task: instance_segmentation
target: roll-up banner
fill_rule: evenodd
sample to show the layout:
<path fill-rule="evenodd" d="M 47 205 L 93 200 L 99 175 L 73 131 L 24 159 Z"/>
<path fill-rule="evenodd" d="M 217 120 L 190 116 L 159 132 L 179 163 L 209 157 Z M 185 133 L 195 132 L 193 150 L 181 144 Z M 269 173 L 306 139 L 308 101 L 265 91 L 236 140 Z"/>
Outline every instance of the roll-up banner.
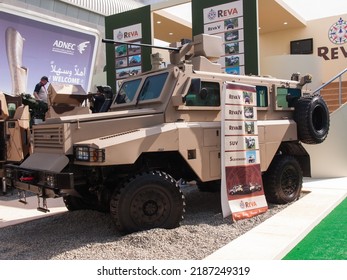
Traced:
<path fill-rule="evenodd" d="M 223 215 L 225 217 L 232 215 L 233 220 L 238 220 L 251 217 L 266 212 L 268 208 L 264 193 L 260 165 L 259 141 L 258 136 L 257 120 L 256 97 L 256 90 L 254 86 L 234 83 L 225 83 L 223 88 L 222 99 L 222 122 L 221 126 L 222 134 L 221 152 L 222 182 L 221 198 Z"/>

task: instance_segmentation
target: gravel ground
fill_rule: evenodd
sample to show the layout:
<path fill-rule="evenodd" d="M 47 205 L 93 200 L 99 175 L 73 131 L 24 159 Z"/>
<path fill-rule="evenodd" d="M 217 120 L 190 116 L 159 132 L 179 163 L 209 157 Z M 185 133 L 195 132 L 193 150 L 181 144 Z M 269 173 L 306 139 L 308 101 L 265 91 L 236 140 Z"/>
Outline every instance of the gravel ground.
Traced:
<path fill-rule="evenodd" d="M 116 230 L 109 214 L 86 210 L 69 212 L 16 225 L 0 229 L 0 260 L 50 260 L 54 259 L 65 260 L 82 260 L 86 259 L 95 260 L 122 260 L 168 260 L 172 259 L 179 260 L 191 259 L 196 260 L 203 259 L 218 249 L 280 211 L 289 205 L 269 205 L 269 210 L 265 213 L 253 218 L 233 223 L 230 217 L 223 219 L 220 204 L 220 193 L 213 193 L 199 192 L 194 188 L 184 189 L 187 204 L 185 218 L 180 227 L 171 230 L 157 229 L 125 235 L 119 234 Z"/>

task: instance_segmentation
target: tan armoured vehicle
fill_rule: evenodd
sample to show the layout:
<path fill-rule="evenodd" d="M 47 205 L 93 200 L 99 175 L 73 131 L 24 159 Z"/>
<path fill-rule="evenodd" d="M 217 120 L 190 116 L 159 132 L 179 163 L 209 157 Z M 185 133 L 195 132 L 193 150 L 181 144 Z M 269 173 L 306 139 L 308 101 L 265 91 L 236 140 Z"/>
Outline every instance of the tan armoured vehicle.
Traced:
<path fill-rule="evenodd" d="M 6 194 L 7 190 L 5 179 L 4 170 L 7 163 L 19 164 L 29 155 L 31 150 L 30 145 L 30 118 L 29 107 L 22 104 L 22 97 L 14 97 L 0 92 L 0 176 L 2 179 L 1 194 Z"/>
<path fill-rule="evenodd" d="M 301 143 L 320 144 L 327 136 L 329 125 L 329 115 L 326 104 L 320 96 L 312 96 L 303 90 L 305 84 L 310 82 L 310 75 L 300 78 L 294 75 L 294 80 L 285 80 L 268 77 L 233 75 L 222 73 L 221 65 L 217 62 L 222 53 L 222 42 L 219 37 L 202 34 L 194 37 L 194 42 L 172 44 L 170 58 L 172 63 L 166 68 L 160 68 L 160 57 L 153 55 L 153 67 L 151 71 L 127 78 L 123 82 L 108 111 L 94 114 L 55 116 L 33 127 L 33 153 L 20 166 L 10 165 L 6 167 L 6 184 L 21 190 L 36 193 L 44 202 L 46 198 L 63 197 L 68 210 L 91 209 L 110 212 L 118 231 L 131 232 L 158 227 L 171 229 L 180 225 L 185 209 L 185 200 L 177 180 L 194 181 L 202 191 L 221 184 L 221 96 L 225 82 L 240 83 L 256 86 L 261 168 L 267 201 L 277 203 L 289 203 L 299 198 L 303 176 L 310 176 L 310 157 Z"/>

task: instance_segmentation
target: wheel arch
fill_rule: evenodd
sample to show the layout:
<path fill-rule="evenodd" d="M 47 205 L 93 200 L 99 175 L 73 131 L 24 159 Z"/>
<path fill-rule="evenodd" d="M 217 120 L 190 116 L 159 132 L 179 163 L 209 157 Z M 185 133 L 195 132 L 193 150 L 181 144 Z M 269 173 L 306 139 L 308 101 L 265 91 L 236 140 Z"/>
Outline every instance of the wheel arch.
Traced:
<path fill-rule="evenodd" d="M 137 171 L 142 169 L 142 171 L 149 170 L 160 170 L 165 172 L 169 174 L 177 180 L 183 178 L 186 180 L 194 180 L 198 178 L 197 174 L 193 170 L 178 151 L 168 151 L 164 152 L 150 152 L 142 153 L 135 163 L 135 168 Z"/>
<path fill-rule="evenodd" d="M 300 142 L 282 142 L 278 149 L 277 154 L 284 155 L 290 155 L 296 158 L 298 161 L 303 172 L 303 176 L 306 177 L 311 177 L 311 170 L 310 157 L 308 153 L 304 147 L 302 146 Z"/>

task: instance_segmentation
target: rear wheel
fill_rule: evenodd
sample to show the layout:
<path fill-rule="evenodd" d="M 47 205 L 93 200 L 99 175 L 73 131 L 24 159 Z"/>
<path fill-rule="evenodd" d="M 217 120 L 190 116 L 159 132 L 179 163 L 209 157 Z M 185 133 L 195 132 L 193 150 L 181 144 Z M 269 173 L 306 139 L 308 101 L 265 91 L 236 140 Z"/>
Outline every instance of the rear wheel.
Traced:
<path fill-rule="evenodd" d="M 270 166 L 268 170 L 264 175 L 264 189 L 267 201 L 271 203 L 284 204 L 292 202 L 296 200 L 300 197 L 300 193 L 302 188 L 302 179 L 303 177 L 301 168 L 299 163 L 294 157 L 285 155 L 283 156 L 276 156 Z"/>
<path fill-rule="evenodd" d="M 132 178 L 128 181 L 124 183 L 123 187 L 115 190 L 111 199 L 110 207 L 110 211 L 118 230 L 124 232 L 128 233 L 155 228 L 174 228 L 178 226 L 183 218 L 185 204 L 184 197 L 175 180 L 169 175 L 163 172 L 157 171 L 151 171 L 147 173 L 141 173 Z"/>

